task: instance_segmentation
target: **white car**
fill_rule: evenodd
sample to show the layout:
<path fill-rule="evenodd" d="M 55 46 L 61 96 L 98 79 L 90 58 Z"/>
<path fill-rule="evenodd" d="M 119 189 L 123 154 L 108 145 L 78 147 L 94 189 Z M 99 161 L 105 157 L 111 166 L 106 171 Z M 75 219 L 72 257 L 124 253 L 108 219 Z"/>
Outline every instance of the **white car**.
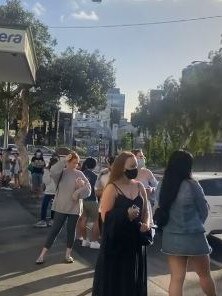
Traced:
<path fill-rule="evenodd" d="M 207 200 L 210 207 L 209 214 L 209 215 L 205 223 L 206 234 L 221 234 L 222 232 L 222 173 L 204 173 L 200 172 L 202 173 L 194 173 L 193 175 L 194 179 L 198 180 L 204 191 Z"/>

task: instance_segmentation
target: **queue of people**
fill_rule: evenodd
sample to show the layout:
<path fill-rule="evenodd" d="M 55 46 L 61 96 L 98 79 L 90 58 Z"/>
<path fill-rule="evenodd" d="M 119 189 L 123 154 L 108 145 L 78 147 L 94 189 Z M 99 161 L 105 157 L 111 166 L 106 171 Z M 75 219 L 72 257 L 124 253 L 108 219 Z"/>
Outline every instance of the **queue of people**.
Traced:
<path fill-rule="evenodd" d="M 167 257 L 171 277 L 169 288 L 169 296 L 182 296 L 184 282 L 188 264 L 192 267 L 199 277 L 199 282 L 204 294 L 208 296 L 217 296 L 214 282 L 211 275 L 209 255 L 212 251 L 205 234 L 204 223 L 207 218 L 209 207 L 200 184 L 192 178 L 192 166 L 193 158 L 191 154 L 182 150 L 174 152 L 170 158 L 162 180 L 159 184 L 157 191 L 155 186 L 157 182 L 150 172 L 142 169 L 139 159 L 144 159 L 142 151 L 132 151 L 133 154 L 124 152 L 119 155 L 114 162 L 108 184 L 103 192 L 101 204 L 101 214 L 103 222 L 103 232 L 101 242 L 101 247 L 96 266 L 93 287 L 92 296 L 125 296 L 129 295 L 136 296 L 147 296 L 146 260 L 143 256 L 144 247 L 141 241 L 141 234 L 152 228 L 153 222 L 153 215 L 149 203 L 149 199 L 153 206 L 154 220 L 163 231 L 162 240 L 162 251 Z M 149 175 L 148 182 L 143 179 L 145 174 Z"/>
<path fill-rule="evenodd" d="M 41 220 L 39 224 L 44 223 L 44 227 L 51 226 L 46 241 L 36 262 L 38 264 L 44 264 L 46 254 L 51 247 L 61 229 L 66 221 L 67 233 L 67 241 L 65 257 L 65 263 L 72 263 L 74 259 L 71 254 L 76 233 L 78 231 L 78 238 L 82 238 L 81 246 L 99 249 L 93 284 L 92 296 L 143 296 L 147 295 L 147 268 L 146 251 L 148 243 L 146 243 L 147 236 L 154 233 L 150 230 L 156 226 L 162 229 L 162 253 L 167 256 L 169 269 L 171 277 L 169 291 L 169 296 L 182 296 L 185 277 L 188 264 L 192 267 L 199 277 L 200 285 L 206 296 L 217 296 L 214 282 L 211 276 L 209 255 L 212 251 L 205 234 L 204 223 L 207 218 L 209 207 L 200 184 L 192 178 L 192 155 L 182 150 L 175 151 L 170 158 L 162 179 L 159 184 L 151 171 L 145 167 L 145 158 L 141 150 L 135 150 L 131 152 L 123 152 L 115 158 L 111 157 L 108 159 L 107 168 L 102 170 L 98 176 L 94 171 L 97 164 L 96 160 L 91 157 L 87 158 L 80 169 L 79 165 L 80 161 L 79 156 L 74 152 L 67 156 L 65 160 L 51 162 L 45 170 L 43 177 L 43 182 L 46 186 L 41 211 Z M 52 220 L 47 221 L 46 212 L 51 200 L 52 202 L 52 215 L 53 223 L 49 224 Z M 86 231 L 90 223 L 91 235 Z M 47 182 L 45 174 L 49 174 Z"/>

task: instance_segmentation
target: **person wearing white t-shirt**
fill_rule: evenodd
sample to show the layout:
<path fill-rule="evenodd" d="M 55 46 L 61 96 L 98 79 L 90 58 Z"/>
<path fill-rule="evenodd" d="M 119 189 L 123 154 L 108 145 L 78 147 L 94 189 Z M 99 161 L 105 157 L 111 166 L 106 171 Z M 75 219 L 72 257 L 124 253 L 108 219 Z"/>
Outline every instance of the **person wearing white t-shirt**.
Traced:
<path fill-rule="evenodd" d="M 155 193 L 158 183 L 158 182 L 153 174 L 150 170 L 146 168 L 145 161 L 145 157 L 142 150 L 140 149 L 131 150 L 133 151 L 131 152 L 136 156 L 138 164 L 138 173 L 137 180 L 141 182 L 144 186 L 146 190 L 151 206 L 153 207 L 155 203 Z"/>

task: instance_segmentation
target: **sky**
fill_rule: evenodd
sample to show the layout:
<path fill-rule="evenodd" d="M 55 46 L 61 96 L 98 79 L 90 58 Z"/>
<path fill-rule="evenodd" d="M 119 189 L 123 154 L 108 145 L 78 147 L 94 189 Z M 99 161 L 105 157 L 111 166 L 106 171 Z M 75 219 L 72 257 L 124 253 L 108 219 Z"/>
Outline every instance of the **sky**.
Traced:
<path fill-rule="evenodd" d="M 130 118 L 130 113 L 134 111 L 138 103 L 138 91 L 146 91 L 162 84 L 167 77 L 172 76 L 176 79 L 180 78 L 182 69 L 194 61 L 207 60 L 209 51 L 219 49 L 222 31 L 222 19 L 206 20 L 208 21 L 159 25 L 143 27 L 119 28 L 75 29 L 50 29 L 50 33 L 57 39 L 58 44 L 56 48 L 58 52 L 65 50 L 67 46 L 73 46 L 77 49 L 82 48 L 92 52 L 97 49 L 109 59 L 115 59 L 116 77 L 116 84 L 126 96 L 126 117 Z M 222 0 L 102 0 L 102 3 L 96 3 L 89 0 L 22 0 L 24 7 L 33 11 L 47 26 L 93 26 L 97 25 L 139 23 L 201 17 L 218 15 L 222 15 Z M 6 1 L 0 0 L 1 5 Z"/>

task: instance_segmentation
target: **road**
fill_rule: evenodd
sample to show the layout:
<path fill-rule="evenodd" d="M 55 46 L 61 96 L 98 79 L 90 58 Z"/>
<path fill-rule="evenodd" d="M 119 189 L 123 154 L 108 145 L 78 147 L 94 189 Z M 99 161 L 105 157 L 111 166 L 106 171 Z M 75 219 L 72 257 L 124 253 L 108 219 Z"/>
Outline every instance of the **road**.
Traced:
<path fill-rule="evenodd" d="M 40 202 L 27 196 L 28 192 L 4 192 L 0 189 L 0 292 L 0 296 L 44 296 L 52 294 L 58 296 L 88 296 L 92 285 L 93 269 L 99 251 L 86 248 L 82 248 L 79 243 L 76 243 L 74 249 L 74 255 L 77 260 L 74 265 L 68 265 L 63 263 L 63 259 L 65 246 L 65 234 L 63 231 L 49 254 L 46 265 L 39 267 L 35 266 L 34 261 L 45 239 L 48 229 L 37 229 L 33 227 L 38 215 Z M 147 260 L 148 264 L 148 276 L 149 296 L 163 296 L 168 294 L 169 275 L 166 258 L 160 251 L 161 236 L 157 234 L 155 240 L 155 244 L 149 248 Z M 214 250 L 211 257 L 212 261 L 212 273 L 217 285 L 218 291 L 218 296 L 222 296 L 222 242 L 219 238 L 211 237 L 210 243 Z M 193 272 L 189 270 L 186 279 L 184 291 L 184 296 L 198 296 L 203 295 L 197 283 L 197 278 Z"/>

